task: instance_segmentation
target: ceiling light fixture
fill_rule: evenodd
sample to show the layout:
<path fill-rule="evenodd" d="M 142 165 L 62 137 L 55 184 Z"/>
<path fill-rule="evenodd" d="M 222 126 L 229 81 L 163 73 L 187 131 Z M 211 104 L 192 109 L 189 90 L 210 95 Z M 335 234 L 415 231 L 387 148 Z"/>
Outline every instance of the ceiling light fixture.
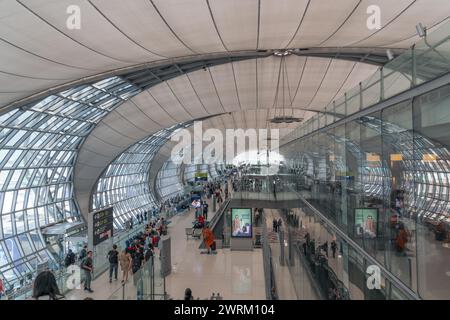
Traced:
<path fill-rule="evenodd" d="M 418 23 L 416 26 L 416 30 L 419 37 L 423 38 L 426 37 L 427 33 L 427 28 L 422 25 L 422 23 Z"/>
<path fill-rule="evenodd" d="M 301 122 L 303 121 L 303 118 L 298 118 L 290 116 L 276 116 L 270 120 L 272 124 L 273 123 L 278 124 L 284 123 L 288 123 Z"/>
<path fill-rule="evenodd" d="M 280 57 L 284 57 L 289 55 L 292 54 L 292 50 L 275 50 L 273 54 L 276 56 Z"/>

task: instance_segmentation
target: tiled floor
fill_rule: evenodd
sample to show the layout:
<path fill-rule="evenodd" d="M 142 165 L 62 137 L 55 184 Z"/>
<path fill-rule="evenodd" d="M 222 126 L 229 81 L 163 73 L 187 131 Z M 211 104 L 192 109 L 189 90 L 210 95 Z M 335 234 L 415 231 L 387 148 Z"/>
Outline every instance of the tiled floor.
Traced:
<path fill-rule="evenodd" d="M 191 288 L 194 298 L 206 299 L 211 297 L 212 293 L 219 293 L 225 299 L 247 300 L 258 299 L 265 299 L 265 286 L 262 251 L 261 249 L 256 249 L 250 252 L 231 251 L 227 249 L 220 249 L 216 255 L 201 254 L 199 247 L 201 240 L 191 239 L 187 240 L 185 234 L 185 228 L 191 227 L 194 219 L 194 211 L 192 210 L 171 218 L 172 222 L 169 226 L 169 234 L 171 238 L 171 250 L 172 272 L 166 279 L 166 292 L 174 299 L 182 299 L 186 288 Z M 120 279 L 110 284 L 107 272 L 91 283 L 94 294 L 79 289 L 73 290 L 67 294 L 66 298 L 74 300 L 89 297 L 96 299 L 121 299 L 123 294 Z M 131 279 L 125 287 L 124 293 L 125 299 L 136 299 L 136 290 Z M 212 206 L 209 202 L 209 220 L 213 219 Z"/>

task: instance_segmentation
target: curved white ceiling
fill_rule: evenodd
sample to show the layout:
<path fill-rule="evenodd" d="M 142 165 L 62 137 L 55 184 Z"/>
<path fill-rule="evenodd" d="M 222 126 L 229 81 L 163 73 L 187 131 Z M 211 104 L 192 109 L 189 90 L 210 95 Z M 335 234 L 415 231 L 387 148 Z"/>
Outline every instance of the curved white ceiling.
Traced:
<path fill-rule="evenodd" d="M 208 119 L 204 124 L 204 128 L 255 128 L 278 127 L 283 129 L 279 134 L 285 134 L 296 127 L 299 123 L 275 125 L 268 121 L 275 116 L 290 116 L 308 118 L 316 113 L 302 109 L 318 110 L 340 96 L 346 91 L 371 75 L 377 68 L 372 65 L 335 59 L 307 57 L 291 55 L 285 58 L 286 67 L 284 104 L 280 85 L 277 96 L 278 76 L 282 59 L 275 56 L 229 63 L 185 74 L 152 87 L 135 96 L 118 107 L 104 118 L 87 138 L 79 153 L 75 170 L 75 188 L 80 205 L 86 213 L 90 191 L 101 172 L 112 160 L 132 144 L 163 128 L 196 119 L 217 115 L 221 116 Z"/>
<path fill-rule="evenodd" d="M 312 1 L 308 0 L 96 0 L 2 0 L 0 4 L 0 107 L 49 88 L 79 79 L 124 67 L 149 62 L 200 54 L 246 50 L 321 47 L 380 47 L 405 48 L 417 41 L 415 26 L 419 21 L 431 29 L 450 16 L 450 4 L 448 0 L 339 0 L 339 4 L 334 0 Z M 365 26 L 368 15 L 366 11 L 369 5 L 378 5 L 381 9 L 382 29 L 370 30 Z M 81 29 L 69 30 L 66 24 L 69 15 L 66 11 L 70 5 L 78 5 L 81 10 Z"/>

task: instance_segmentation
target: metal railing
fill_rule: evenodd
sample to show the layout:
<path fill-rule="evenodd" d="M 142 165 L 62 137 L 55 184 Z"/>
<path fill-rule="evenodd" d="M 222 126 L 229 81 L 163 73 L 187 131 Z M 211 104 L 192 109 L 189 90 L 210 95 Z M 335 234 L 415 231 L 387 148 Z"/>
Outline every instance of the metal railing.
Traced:
<path fill-rule="evenodd" d="M 151 259 L 144 263 L 140 270 L 130 275 L 128 281 L 124 283 L 109 296 L 106 300 L 167 300 L 168 296 L 165 290 L 165 279 L 161 276 L 160 263 L 158 257 L 153 256 Z"/>
<path fill-rule="evenodd" d="M 263 255 L 263 263 L 264 273 L 266 288 L 266 298 L 269 300 L 278 300 L 275 275 L 272 262 L 272 255 L 270 246 L 266 220 L 264 213 L 263 212 L 262 223 L 262 233 L 261 240 Z"/>
<path fill-rule="evenodd" d="M 450 72 L 450 37 L 449 33 L 450 27 L 449 21 L 438 29 L 414 45 L 410 49 L 381 67 L 369 78 L 362 82 L 356 87 L 348 91 L 340 98 L 325 106 L 323 110 L 303 123 L 279 142 L 281 146 L 311 133 L 382 101 L 406 91 Z"/>

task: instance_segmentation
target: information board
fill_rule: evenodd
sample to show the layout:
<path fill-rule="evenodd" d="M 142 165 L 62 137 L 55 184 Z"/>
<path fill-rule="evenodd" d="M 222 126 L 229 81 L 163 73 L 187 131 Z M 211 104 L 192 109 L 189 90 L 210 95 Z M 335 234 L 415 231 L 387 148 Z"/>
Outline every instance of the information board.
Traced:
<path fill-rule="evenodd" d="M 92 213 L 93 226 L 92 230 L 93 234 L 93 245 L 95 246 L 104 241 L 112 237 L 113 237 L 113 207 L 108 207 L 110 208 L 103 209 Z"/>

